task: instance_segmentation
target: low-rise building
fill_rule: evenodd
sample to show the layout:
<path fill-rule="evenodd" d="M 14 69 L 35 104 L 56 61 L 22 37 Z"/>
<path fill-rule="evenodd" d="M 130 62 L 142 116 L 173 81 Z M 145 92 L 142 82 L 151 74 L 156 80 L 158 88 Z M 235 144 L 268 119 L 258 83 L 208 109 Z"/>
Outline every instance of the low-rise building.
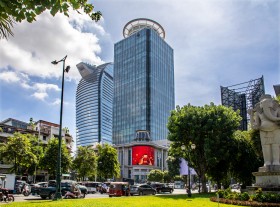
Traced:
<path fill-rule="evenodd" d="M 147 181 L 147 176 L 151 170 L 158 169 L 162 171 L 168 170 L 167 162 L 166 161 L 168 154 L 168 145 L 159 145 L 155 142 L 150 139 L 149 131 L 143 130 L 139 130 L 136 132 L 136 136 L 133 142 L 126 144 L 117 145 L 113 145 L 114 148 L 117 149 L 119 162 L 121 166 L 121 177 L 124 178 L 133 179 L 137 183 L 142 183 Z"/>
<path fill-rule="evenodd" d="M 59 138 L 59 125 L 57 124 L 42 120 L 35 122 L 34 123 L 32 119 L 31 118 L 29 123 L 17 120 L 12 118 L 8 118 L 0 123 L 0 142 L 6 142 L 8 137 L 13 135 L 16 131 L 17 132 L 24 134 L 31 134 L 38 138 L 38 142 L 42 142 L 43 144 L 47 144 L 49 139 L 53 137 Z M 73 142 L 74 142 L 72 137 L 69 133 L 69 131 L 67 128 L 63 128 L 62 131 L 61 136 L 62 138 L 65 142 L 69 153 L 72 153 Z M 14 165 L 8 164 L 3 162 L 3 160 L 0 160 L 0 174 L 8 174 L 13 166 Z M 36 172 L 36 178 L 40 180 L 44 180 L 47 176 L 47 172 L 43 170 L 41 170 Z"/>

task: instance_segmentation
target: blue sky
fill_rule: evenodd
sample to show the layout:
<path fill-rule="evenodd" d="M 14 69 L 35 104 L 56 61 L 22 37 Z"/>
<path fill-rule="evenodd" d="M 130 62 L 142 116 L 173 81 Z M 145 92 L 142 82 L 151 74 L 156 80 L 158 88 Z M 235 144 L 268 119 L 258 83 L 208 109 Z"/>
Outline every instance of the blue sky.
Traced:
<path fill-rule="evenodd" d="M 141 17 L 153 19 L 162 25 L 166 33 L 166 42 L 174 49 L 175 71 L 175 91 L 176 105 L 182 106 L 190 103 L 194 105 L 202 105 L 212 103 L 221 104 L 220 86 L 228 86 L 264 76 L 265 87 L 266 93 L 274 95 L 273 85 L 280 83 L 279 57 L 279 17 L 280 1 L 275 0 L 146 0 L 94 0 L 95 9 L 102 11 L 103 19 L 97 23 L 93 22 L 85 15 L 72 11 L 69 18 L 59 14 L 53 17 L 46 12 L 39 16 L 36 22 L 30 24 L 26 22 L 18 23 L 14 26 L 14 37 L 10 37 L 9 40 L 0 40 L 0 121 L 10 117 L 28 122 L 31 116 L 35 120 L 46 120 L 55 123 L 59 123 L 62 64 L 52 65 L 51 61 L 60 59 L 67 55 L 66 65 L 72 66 L 70 72 L 66 75 L 64 100 L 63 127 L 68 126 L 71 134 L 75 137 L 75 97 L 76 89 L 80 76 L 75 65 L 82 61 L 97 65 L 107 62 L 113 62 L 113 47 L 115 43 L 123 39 L 122 32 L 123 26 L 130 20 Z"/>

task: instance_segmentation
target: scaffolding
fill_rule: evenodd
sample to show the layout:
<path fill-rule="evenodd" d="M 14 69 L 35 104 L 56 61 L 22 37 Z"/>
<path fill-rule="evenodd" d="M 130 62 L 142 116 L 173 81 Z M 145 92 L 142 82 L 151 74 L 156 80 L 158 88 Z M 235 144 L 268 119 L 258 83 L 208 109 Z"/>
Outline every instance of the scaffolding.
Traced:
<path fill-rule="evenodd" d="M 239 111 L 240 115 L 242 118 L 239 129 L 242 130 L 246 130 L 248 129 L 248 125 L 249 117 L 247 113 L 247 110 L 254 107 L 256 103 L 260 102 L 260 98 L 264 93 L 265 95 L 264 80 L 263 75 L 262 77 L 257 79 L 251 80 L 250 81 L 225 87 L 221 86 L 221 97 L 222 105 L 229 107 L 232 107 L 234 111 L 240 110 Z"/>

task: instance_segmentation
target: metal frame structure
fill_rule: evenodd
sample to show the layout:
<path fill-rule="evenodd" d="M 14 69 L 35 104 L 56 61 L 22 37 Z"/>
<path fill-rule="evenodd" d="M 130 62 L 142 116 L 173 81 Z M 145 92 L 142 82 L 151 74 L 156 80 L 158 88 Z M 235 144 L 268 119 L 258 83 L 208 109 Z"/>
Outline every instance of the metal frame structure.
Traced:
<path fill-rule="evenodd" d="M 263 76 L 260 78 L 256 79 L 226 87 L 221 86 L 221 97 L 222 105 L 229 107 L 232 107 L 234 111 L 240 110 L 240 115 L 242 118 L 241 124 L 239 128 L 239 129 L 243 130 L 247 130 L 249 117 L 247 114 L 247 110 L 254 107 L 256 103 L 260 102 L 260 98 L 264 93 L 265 95 L 264 80 Z"/>
<path fill-rule="evenodd" d="M 161 38 L 165 39 L 165 31 L 161 25 L 155 21 L 150 19 L 144 18 L 138 18 L 130 21 L 124 26 L 123 30 L 123 34 L 124 38 L 126 38 L 139 31 L 144 28 L 150 28 L 154 30 L 158 33 Z"/>

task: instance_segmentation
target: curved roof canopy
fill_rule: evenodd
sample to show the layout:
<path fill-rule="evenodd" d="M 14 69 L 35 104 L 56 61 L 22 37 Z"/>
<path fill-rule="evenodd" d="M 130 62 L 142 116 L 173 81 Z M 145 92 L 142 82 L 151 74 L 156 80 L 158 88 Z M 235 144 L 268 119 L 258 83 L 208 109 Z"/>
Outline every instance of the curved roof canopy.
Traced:
<path fill-rule="evenodd" d="M 165 32 L 163 28 L 160 24 L 153 20 L 145 18 L 138 18 L 130 21 L 124 26 L 123 30 L 123 34 L 124 38 L 126 38 L 139 31 L 144 28 L 150 28 L 156 31 L 161 38 L 165 39 Z"/>

